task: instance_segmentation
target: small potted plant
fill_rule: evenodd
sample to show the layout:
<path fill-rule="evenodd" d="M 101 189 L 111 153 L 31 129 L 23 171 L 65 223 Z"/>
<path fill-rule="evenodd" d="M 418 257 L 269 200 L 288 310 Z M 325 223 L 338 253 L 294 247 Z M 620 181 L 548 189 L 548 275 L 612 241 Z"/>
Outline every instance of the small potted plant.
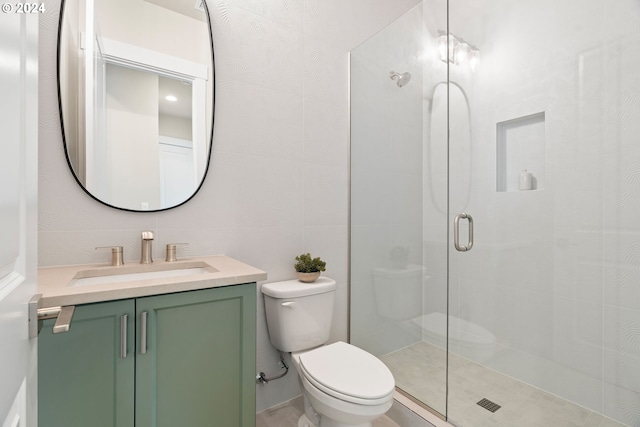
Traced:
<path fill-rule="evenodd" d="M 326 270 L 326 263 L 318 257 L 314 258 L 311 257 L 310 253 L 306 253 L 295 257 L 296 263 L 294 267 L 297 273 L 298 279 L 303 282 L 310 283 L 315 281 L 320 276 L 321 272 Z"/>

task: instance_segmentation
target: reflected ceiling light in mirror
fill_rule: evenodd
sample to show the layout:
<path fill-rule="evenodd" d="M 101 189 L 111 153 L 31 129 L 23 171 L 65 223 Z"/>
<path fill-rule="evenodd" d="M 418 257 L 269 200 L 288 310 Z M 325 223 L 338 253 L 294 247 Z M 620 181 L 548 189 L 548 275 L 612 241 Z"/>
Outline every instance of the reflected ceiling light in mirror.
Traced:
<path fill-rule="evenodd" d="M 479 50 L 474 46 L 468 43 L 462 39 L 458 39 L 455 35 L 451 34 L 448 35 L 444 32 L 440 31 L 437 39 L 440 61 L 453 63 L 457 65 L 468 65 L 471 71 L 475 71 L 479 62 Z"/>
<path fill-rule="evenodd" d="M 167 95 L 166 97 L 165 95 L 165 100 L 172 102 L 175 102 L 179 99 L 173 95 Z"/>

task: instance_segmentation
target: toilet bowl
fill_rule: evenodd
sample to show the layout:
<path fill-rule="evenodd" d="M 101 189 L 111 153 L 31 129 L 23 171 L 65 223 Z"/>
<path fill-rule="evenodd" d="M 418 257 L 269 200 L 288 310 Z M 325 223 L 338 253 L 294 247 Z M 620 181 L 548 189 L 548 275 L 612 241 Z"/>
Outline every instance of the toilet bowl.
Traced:
<path fill-rule="evenodd" d="M 452 315 L 447 316 L 444 312 L 432 312 L 412 319 L 411 322 L 422 334 L 423 340 L 443 349 L 448 347 L 451 351 L 478 362 L 484 362 L 491 359 L 495 354 L 497 350 L 497 343 L 495 335 L 490 331 L 479 325 Z"/>
<path fill-rule="evenodd" d="M 303 283 L 296 280 L 264 284 L 261 289 L 265 297 L 265 308 L 270 339 L 273 345 L 281 351 L 291 352 L 293 365 L 298 372 L 305 402 L 305 413 L 299 420 L 298 427 L 370 427 L 373 420 L 381 416 L 392 406 L 395 383 L 393 376 L 384 363 L 369 353 L 350 344 L 340 341 L 325 345 L 329 337 L 336 284 L 332 279 L 322 277 L 312 284 Z"/>
<path fill-rule="evenodd" d="M 386 366 L 377 358 L 361 349 L 343 342 L 337 342 L 311 350 L 292 353 L 292 361 L 298 373 L 307 398 L 311 406 L 320 416 L 319 427 L 370 426 L 372 421 L 385 413 L 392 405 L 395 383 L 392 375 Z"/>

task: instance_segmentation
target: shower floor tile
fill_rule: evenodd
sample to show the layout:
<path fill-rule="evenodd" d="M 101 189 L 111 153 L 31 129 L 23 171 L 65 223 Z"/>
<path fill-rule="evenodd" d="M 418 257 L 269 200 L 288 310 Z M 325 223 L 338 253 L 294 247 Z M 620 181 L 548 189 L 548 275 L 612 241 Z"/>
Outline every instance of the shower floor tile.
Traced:
<path fill-rule="evenodd" d="M 541 427 L 545 426 L 564 427 L 623 427 L 624 425 L 565 400 L 454 354 L 449 354 L 449 398 L 448 407 L 450 422 L 460 427 Z M 406 392 L 440 412 L 445 413 L 446 378 L 445 373 L 446 352 L 440 348 L 424 342 L 420 342 L 392 353 L 380 357 L 387 365 L 394 375 L 397 385 Z M 484 397 L 502 407 L 493 413 L 476 404 Z"/>

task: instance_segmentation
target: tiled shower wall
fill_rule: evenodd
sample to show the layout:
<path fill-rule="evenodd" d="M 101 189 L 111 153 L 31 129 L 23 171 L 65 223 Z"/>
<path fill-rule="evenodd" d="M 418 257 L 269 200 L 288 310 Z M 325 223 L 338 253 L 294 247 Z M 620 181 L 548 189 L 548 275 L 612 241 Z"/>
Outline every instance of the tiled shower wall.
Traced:
<path fill-rule="evenodd" d="M 216 68 L 216 111 L 212 164 L 202 189 L 190 202 L 171 211 L 156 213 L 131 213 L 111 209 L 95 202 L 78 187 L 68 169 L 63 152 L 56 91 L 56 43 L 59 1 L 47 2 L 47 11 L 40 20 L 39 265 L 44 266 L 108 262 L 108 255 L 94 251 L 96 246 L 123 245 L 127 262 L 137 262 L 140 251 L 140 230 L 155 230 L 154 258 L 163 259 L 165 243 L 188 242 L 182 257 L 225 254 L 267 271 L 270 281 L 293 278 L 293 256 L 307 250 L 328 262 L 327 276 L 335 278 L 339 285 L 332 340 L 347 338 L 348 121 L 347 51 L 415 5 L 418 0 L 310 0 L 290 1 L 212 0 L 207 3 L 212 14 Z M 258 411 L 287 400 L 300 393 L 295 375 L 258 389 Z M 279 370 L 277 353 L 269 343 L 260 295 L 258 307 L 258 369 L 268 373 Z"/>

